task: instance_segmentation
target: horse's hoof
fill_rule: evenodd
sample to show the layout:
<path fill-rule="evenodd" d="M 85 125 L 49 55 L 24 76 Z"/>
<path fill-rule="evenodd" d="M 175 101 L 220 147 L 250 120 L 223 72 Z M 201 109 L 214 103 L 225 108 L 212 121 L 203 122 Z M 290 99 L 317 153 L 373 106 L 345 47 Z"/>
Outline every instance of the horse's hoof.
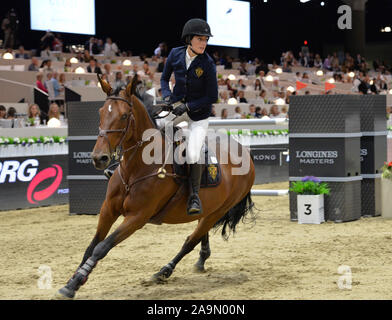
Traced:
<path fill-rule="evenodd" d="M 169 278 L 173 271 L 173 269 L 170 265 L 166 265 L 157 273 L 152 276 L 151 280 L 157 283 L 161 283 L 166 281 Z"/>
<path fill-rule="evenodd" d="M 204 267 L 205 266 L 197 263 L 196 263 L 193 268 L 194 271 L 199 273 L 203 273 L 206 272 Z"/>
<path fill-rule="evenodd" d="M 59 289 L 56 294 L 55 297 L 58 298 L 69 299 L 73 299 L 75 295 L 75 291 L 73 290 L 68 289 L 67 287 L 62 287 L 64 288 Z"/>

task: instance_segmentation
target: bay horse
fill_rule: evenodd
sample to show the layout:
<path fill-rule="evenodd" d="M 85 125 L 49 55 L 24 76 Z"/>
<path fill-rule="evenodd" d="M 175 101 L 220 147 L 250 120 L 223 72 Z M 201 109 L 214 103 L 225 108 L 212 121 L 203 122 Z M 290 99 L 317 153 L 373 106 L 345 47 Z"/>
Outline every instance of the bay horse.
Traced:
<path fill-rule="evenodd" d="M 104 258 L 110 250 L 153 219 L 158 214 L 162 216 L 162 223 L 172 224 L 187 223 L 198 220 L 198 225 L 194 231 L 186 240 L 178 254 L 157 273 L 152 276 L 152 281 L 161 282 L 169 278 L 178 262 L 201 241 L 201 247 L 199 259 L 195 265 L 196 271 L 204 271 L 204 263 L 210 255 L 209 238 L 208 233 L 211 228 L 222 226 L 222 236 L 227 239 L 226 226 L 234 233 L 236 226 L 252 210 L 253 204 L 250 193 L 255 177 L 254 164 L 248 150 L 242 151 L 242 160 L 250 163 L 248 172 L 243 175 L 233 175 L 231 169 L 240 166 L 231 162 L 230 156 L 226 164 L 221 164 L 221 184 L 212 188 L 201 188 L 199 193 L 203 208 L 202 215 L 192 216 L 186 213 L 188 190 L 184 183 L 179 185 L 173 178 L 175 174 L 172 166 L 166 165 L 166 178 L 160 180 L 158 171 L 161 165 L 155 164 L 146 165 L 142 158 L 142 152 L 147 142 L 142 140 L 144 130 L 156 128 L 156 124 L 149 114 L 145 106 L 136 94 L 136 75 L 125 89 L 114 96 L 113 91 L 109 84 L 98 76 L 102 89 L 107 95 L 107 99 L 99 111 L 100 117 L 99 135 L 92 153 L 93 162 L 96 168 L 102 170 L 108 167 L 115 153 L 122 160 L 108 183 L 106 197 L 101 207 L 97 229 L 92 241 L 85 252 L 82 261 L 77 270 L 64 287 L 56 293 L 59 298 L 74 298 L 76 292 L 86 281 L 98 261 Z M 120 215 L 124 215 L 124 220 L 112 234 L 106 237 L 111 227 Z M 162 135 L 158 135 L 161 145 L 166 144 Z M 222 152 L 230 153 L 229 147 Z M 224 148 L 217 143 L 217 148 Z M 220 151 L 215 155 L 219 157 Z"/>

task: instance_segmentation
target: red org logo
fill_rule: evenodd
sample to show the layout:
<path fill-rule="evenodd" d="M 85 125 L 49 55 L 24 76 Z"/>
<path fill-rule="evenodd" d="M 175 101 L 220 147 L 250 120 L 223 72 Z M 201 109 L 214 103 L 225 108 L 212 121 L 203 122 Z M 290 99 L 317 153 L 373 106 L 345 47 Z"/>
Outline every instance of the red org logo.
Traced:
<path fill-rule="evenodd" d="M 32 204 L 37 204 L 36 200 L 37 201 L 42 201 L 50 197 L 59 187 L 62 180 L 63 174 L 62 168 L 58 165 L 52 165 L 52 167 L 45 169 L 40 172 L 33 178 L 28 187 L 27 192 L 27 200 Z M 34 192 L 38 185 L 42 182 L 52 177 L 56 177 L 52 184 L 43 190 Z"/>

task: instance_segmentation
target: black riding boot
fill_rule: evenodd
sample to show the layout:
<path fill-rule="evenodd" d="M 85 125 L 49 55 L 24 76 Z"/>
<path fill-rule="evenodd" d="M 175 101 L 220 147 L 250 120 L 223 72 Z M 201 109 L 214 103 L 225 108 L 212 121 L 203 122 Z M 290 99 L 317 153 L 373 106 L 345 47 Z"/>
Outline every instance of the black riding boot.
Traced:
<path fill-rule="evenodd" d="M 190 187 L 190 194 L 188 202 L 187 214 L 190 215 L 194 215 L 201 214 L 202 212 L 202 208 L 201 201 L 198 194 L 200 188 L 200 184 L 203 166 L 203 164 L 194 163 L 196 164 L 190 164 L 190 179 L 189 183 Z"/>

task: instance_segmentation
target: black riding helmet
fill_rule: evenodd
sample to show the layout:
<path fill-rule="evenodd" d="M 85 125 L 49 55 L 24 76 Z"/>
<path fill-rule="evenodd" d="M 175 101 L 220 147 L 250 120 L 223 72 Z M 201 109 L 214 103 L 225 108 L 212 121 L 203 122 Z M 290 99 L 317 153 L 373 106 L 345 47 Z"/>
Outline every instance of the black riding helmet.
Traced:
<path fill-rule="evenodd" d="M 207 22 L 201 19 L 195 18 L 188 21 L 187 21 L 183 28 L 181 39 L 187 44 L 189 44 L 191 39 L 195 35 L 213 37 L 211 33 L 210 27 Z"/>

